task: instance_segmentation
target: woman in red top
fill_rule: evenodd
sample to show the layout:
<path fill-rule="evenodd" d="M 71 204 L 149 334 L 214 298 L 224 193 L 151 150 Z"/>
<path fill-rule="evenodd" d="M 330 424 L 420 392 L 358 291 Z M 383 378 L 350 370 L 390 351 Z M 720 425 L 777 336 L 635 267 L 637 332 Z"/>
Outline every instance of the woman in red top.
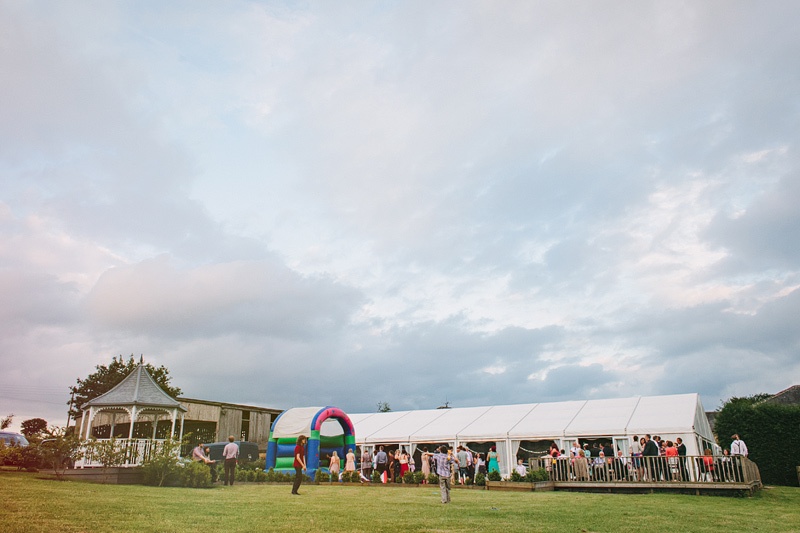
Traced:
<path fill-rule="evenodd" d="M 292 492 L 293 495 L 299 495 L 298 490 L 303 478 L 303 473 L 306 469 L 305 446 L 307 439 L 304 435 L 300 435 L 297 440 L 294 452 L 294 467 L 296 472 Z"/>

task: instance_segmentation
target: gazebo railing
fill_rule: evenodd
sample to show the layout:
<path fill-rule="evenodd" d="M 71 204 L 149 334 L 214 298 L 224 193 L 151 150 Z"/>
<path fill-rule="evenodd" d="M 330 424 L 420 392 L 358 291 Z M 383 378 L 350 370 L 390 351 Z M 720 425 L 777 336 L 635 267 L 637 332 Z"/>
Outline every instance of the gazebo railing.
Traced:
<path fill-rule="evenodd" d="M 113 439 L 114 445 L 116 451 L 122 452 L 122 462 L 115 466 L 128 467 L 133 467 L 140 466 L 145 462 L 149 460 L 154 453 L 156 453 L 166 440 L 162 439 Z M 81 448 L 82 458 L 75 462 L 75 468 L 81 468 L 104 467 L 101 457 L 99 457 L 95 446 L 87 443 Z M 95 439 L 95 443 L 111 442 L 112 439 Z"/>
<path fill-rule="evenodd" d="M 563 456 L 558 458 L 544 457 L 531 461 L 531 466 L 544 468 L 547 472 L 550 480 L 561 483 L 700 483 L 736 483 L 761 485 L 760 473 L 756 464 L 743 456 L 717 456 L 639 457 L 621 456 L 613 458 L 604 458 L 601 462 L 596 457 L 575 459 Z M 585 466 L 575 463 L 582 460 L 585 462 Z"/>

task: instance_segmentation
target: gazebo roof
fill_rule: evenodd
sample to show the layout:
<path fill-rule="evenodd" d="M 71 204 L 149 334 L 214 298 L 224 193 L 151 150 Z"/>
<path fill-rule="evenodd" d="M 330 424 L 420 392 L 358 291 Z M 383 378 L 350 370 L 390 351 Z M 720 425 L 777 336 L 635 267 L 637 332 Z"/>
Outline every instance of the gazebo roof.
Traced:
<path fill-rule="evenodd" d="M 188 411 L 178 401 L 166 394 L 150 375 L 144 365 L 142 360 L 136 368 L 118 384 L 107 392 L 83 404 L 80 409 L 91 407 L 137 406 L 139 407 L 176 408 L 182 411 Z"/>

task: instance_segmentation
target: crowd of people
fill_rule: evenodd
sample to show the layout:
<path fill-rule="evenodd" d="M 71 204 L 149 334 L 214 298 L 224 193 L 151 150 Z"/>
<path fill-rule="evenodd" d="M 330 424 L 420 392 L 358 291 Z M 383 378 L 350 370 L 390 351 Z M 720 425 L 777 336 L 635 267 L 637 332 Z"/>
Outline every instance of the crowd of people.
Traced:
<path fill-rule="evenodd" d="M 540 464 L 548 470 L 552 479 L 557 481 L 680 481 L 739 482 L 744 481 L 741 457 L 746 457 L 748 453 L 745 443 L 735 434 L 730 450 L 723 450 L 722 455 L 715 456 L 710 449 L 704 450 L 703 456 L 687 457 L 687 449 L 681 438 L 667 440 L 657 436 L 652 437 L 648 434 L 642 437 L 634 436 L 627 456 L 622 450 L 614 448 L 611 442 L 595 443 L 591 449 L 587 443 L 574 442 L 568 453 L 553 442 L 545 458 L 540 459 Z"/>
<path fill-rule="evenodd" d="M 373 455 L 366 448 L 361 455 L 361 469 L 363 477 L 370 479 L 372 471 L 378 472 L 382 482 L 389 483 L 400 482 L 407 472 L 416 472 L 418 466 L 413 454 L 409 453 L 403 446 L 387 453 L 384 446 L 379 446 Z M 445 453 L 448 458 L 452 458 L 454 466 L 448 476 L 453 483 L 466 484 L 468 479 L 474 480 L 478 473 L 487 474 L 487 460 L 489 471 L 493 469 L 499 471 L 499 466 L 496 449 L 493 447 L 486 456 L 471 450 L 465 446 L 458 446 L 455 450 L 445 446 Z M 423 473 L 423 483 L 427 483 L 428 478 L 432 472 L 436 474 L 436 466 L 434 456 L 438 448 L 431 452 L 426 446 L 420 449 L 419 471 Z"/>

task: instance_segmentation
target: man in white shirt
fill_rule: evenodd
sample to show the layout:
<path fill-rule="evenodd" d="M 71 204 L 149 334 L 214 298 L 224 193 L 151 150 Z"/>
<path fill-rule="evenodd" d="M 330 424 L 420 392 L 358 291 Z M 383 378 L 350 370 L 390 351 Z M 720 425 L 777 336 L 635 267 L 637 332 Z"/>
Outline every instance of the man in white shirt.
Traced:
<path fill-rule="evenodd" d="M 235 470 L 239 453 L 239 447 L 234 443 L 235 437 L 233 436 L 228 436 L 229 443 L 223 448 L 224 470 L 224 485 L 234 485 L 235 474 Z"/>
<path fill-rule="evenodd" d="M 745 442 L 740 439 L 738 434 L 734 434 L 732 437 L 733 441 L 731 444 L 730 451 L 731 455 L 737 455 L 748 456 L 748 450 Z"/>

